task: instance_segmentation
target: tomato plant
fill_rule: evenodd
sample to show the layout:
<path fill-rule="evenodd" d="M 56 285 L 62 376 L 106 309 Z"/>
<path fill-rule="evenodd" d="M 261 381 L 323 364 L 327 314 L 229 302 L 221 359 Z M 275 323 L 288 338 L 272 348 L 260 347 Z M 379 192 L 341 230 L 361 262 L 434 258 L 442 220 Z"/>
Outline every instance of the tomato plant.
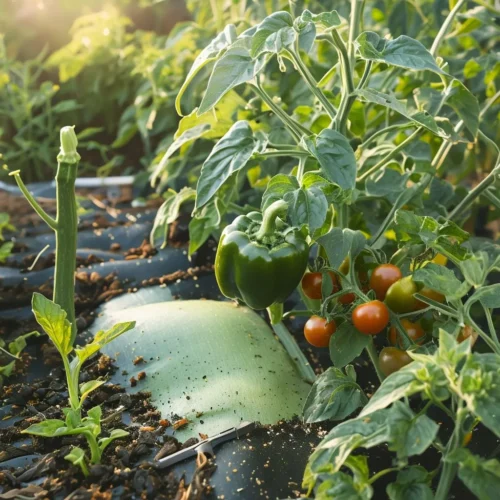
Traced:
<path fill-rule="evenodd" d="M 312 299 L 322 299 L 322 294 L 323 274 L 320 272 L 307 272 L 303 277 L 301 283 L 302 288 L 306 296 Z M 328 275 L 331 280 L 332 284 L 332 290 L 338 290 L 338 284 L 337 279 L 335 274 L 329 271 Z"/>

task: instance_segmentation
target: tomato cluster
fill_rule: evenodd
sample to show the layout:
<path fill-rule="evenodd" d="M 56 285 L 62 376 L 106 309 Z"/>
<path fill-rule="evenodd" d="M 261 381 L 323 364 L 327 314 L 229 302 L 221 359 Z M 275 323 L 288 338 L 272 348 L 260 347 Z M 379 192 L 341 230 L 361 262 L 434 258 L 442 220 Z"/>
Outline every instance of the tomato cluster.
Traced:
<path fill-rule="evenodd" d="M 427 307 L 427 304 L 415 298 L 416 293 L 442 304 L 446 298 L 441 294 L 427 287 L 422 287 L 413 281 L 412 276 L 403 277 L 400 267 L 390 264 L 380 264 L 372 271 L 369 281 L 367 271 L 360 266 L 356 259 L 356 271 L 364 294 L 370 289 L 375 293 L 376 299 L 359 304 L 351 311 L 351 320 L 354 327 L 361 333 L 367 335 L 379 335 L 390 323 L 390 311 L 397 314 L 416 312 Z M 379 355 L 379 365 L 382 372 L 387 376 L 410 363 L 412 359 L 404 348 L 405 344 L 400 330 L 394 324 L 388 331 L 389 346 L 382 349 Z M 315 315 L 309 318 L 304 328 L 304 336 L 310 344 L 316 347 L 328 347 L 332 336 L 336 330 L 336 323 Z M 341 290 L 341 282 L 334 273 L 307 272 L 302 279 L 302 287 L 305 295 L 312 299 L 322 299 L 323 278 L 327 275 L 331 278 L 333 294 Z M 425 340 L 426 335 L 421 323 L 402 318 L 399 324 L 405 331 L 407 336 L 414 344 L 421 345 Z M 351 304 L 356 298 L 355 293 L 349 292 L 337 298 L 342 305 Z M 470 327 L 464 327 L 456 340 L 461 342 L 475 333 Z M 348 257 L 338 269 L 342 274 L 348 275 L 350 263 Z"/>

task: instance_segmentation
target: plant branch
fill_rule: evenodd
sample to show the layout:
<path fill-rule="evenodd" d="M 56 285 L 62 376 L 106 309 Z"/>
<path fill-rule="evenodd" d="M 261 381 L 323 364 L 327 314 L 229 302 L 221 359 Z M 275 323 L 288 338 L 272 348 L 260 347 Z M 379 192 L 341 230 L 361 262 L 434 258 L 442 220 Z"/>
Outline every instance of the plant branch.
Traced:
<path fill-rule="evenodd" d="M 56 230 L 57 228 L 57 222 L 52 217 L 47 214 L 44 210 L 38 203 L 28 190 L 21 178 L 19 170 L 9 173 L 9 175 L 14 177 L 19 188 L 23 194 L 26 199 L 30 204 L 35 211 L 40 217 L 51 229 Z"/>
<path fill-rule="evenodd" d="M 401 151 L 405 148 L 416 139 L 419 137 L 423 130 L 423 127 L 418 127 L 414 132 L 376 164 L 368 170 L 357 179 L 358 182 L 365 180 L 369 176 L 383 167 Z"/>
<path fill-rule="evenodd" d="M 374 367 L 380 382 L 381 382 L 385 379 L 385 375 L 382 372 L 380 368 L 379 362 L 378 355 L 373 342 L 373 339 L 370 339 L 370 340 L 367 346 L 366 345 L 366 350 Z"/>
<path fill-rule="evenodd" d="M 370 61 L 366 61 L 364 71 L 360 80 L 357 85 L 356 89 L 362 89 L 367 84 L 370 73 L 372 68 L 373 62 L 374 61 L 368 60 Z"/>
<path fill-rule="evenodd" d="M 440 45 L 449 29 L 456 15 L 464 4 L 466 0 L 459 0 L 454 7 L 449 13 L 447 17 L 441 27 L 436 37 L 430 50 L 431 55 L 435 57 L 440 46 Z"/>
<path fill-rule="evenodd" d="M 298 37 L 296 40 L 296 49 L 292 51 L 287 51 L 289 57 L 295 64 L 298 71 L 306 83 L 310 90 L 320 102 L 332 121 L 334 120 L 337 114 L 337 111 L 319 87 L 315 79 L 301 59 L 298 47 Z"/>

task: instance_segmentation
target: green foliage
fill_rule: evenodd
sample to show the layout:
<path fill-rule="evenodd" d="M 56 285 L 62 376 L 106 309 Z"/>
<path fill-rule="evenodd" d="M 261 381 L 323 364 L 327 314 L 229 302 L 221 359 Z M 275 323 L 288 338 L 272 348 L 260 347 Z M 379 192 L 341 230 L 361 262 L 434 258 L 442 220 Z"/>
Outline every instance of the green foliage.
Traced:
<path fill-rule="evenodd" d="M 63 409 L 66 420 L 48 419 L 27 428 L 24 433 L 47 437 L 53 437 L 69 435 L 83 435 L 86 439 L 91 452 L 90 463 L 99 463 L 104 450 L 113 440 L 127 436 L 128 432 L 118 429 L 112 430 L 108 438 L 100 438 L 102 409 L 98 406 L 87 411 L 87 416 L 82 418 L 82 407 L 89 394 L 103 384 L 104 380 L 91 380 L 79 386 L 79 374 L 83 364 L 103 347 L 124 333 L 135 327 L 135 322 L 126 322 L 116 324 L 106 331 L 98 331 L 91 342 L 82 347 L 74 348 L 71 325 L 67 319 L 67 314 L 61 307 L 39 293 L 34 293 L 32 303 L 33 311 L 36 319 L 55 346 L 61 355 L 66 373 L 68 387 L 70 407 Z M 74 464 L 80 466 L 84 474 L 88 475 L 87 459 L 84 451 L 79 448 L 74 448 L 65 458 Z M 70 357 L 73 352 L 74 356 Z"/>

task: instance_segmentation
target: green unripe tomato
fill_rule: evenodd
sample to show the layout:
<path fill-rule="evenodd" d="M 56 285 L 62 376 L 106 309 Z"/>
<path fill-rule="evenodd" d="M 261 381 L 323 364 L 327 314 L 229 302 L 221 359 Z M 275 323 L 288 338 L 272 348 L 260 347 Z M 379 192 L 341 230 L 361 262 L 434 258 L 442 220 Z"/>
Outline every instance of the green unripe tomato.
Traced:
<path fill-rule="evenodd" d="M 418 292 L 418 288 L 411 276 L 403 278 L 391 285 L 387 292 L 385 299 L 385 302 L 392 311 L 400 314 L 414 311 L 416 307 L 416 300 L 413 295 Z"/>

